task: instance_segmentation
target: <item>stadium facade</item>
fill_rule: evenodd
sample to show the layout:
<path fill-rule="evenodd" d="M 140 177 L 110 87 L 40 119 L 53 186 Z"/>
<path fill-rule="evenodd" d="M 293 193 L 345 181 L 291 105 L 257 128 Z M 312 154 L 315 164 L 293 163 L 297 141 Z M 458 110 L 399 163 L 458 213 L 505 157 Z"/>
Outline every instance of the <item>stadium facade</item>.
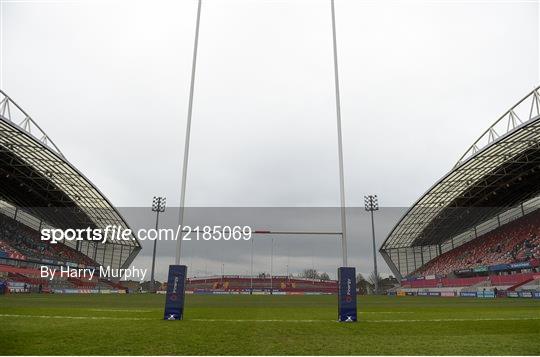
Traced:
<path fill-rule="evenodd" d="M 497 229 L 510 222 L 518 220 L 537 211 L 540 205 L 540 87 L 537 87 L 508 110 L 475 141 L 450 171 L 437 182 L 412 205 L 395 226 L 381 246 L 379 251 L 396 277 L 403 279 L 416 275 L 417 271 L 437 258 Z M 481 265 L 479 260 L 468 265 Z M 498 243 L 497 249 L 502 249 Z M 535 239 L 539 238 L 530 234 Z M 459 253 L 464 255 L 468 252 Z"/>
<path fill-rule="evenodd" d="M 72 266 L 110 266 L 114 268 L 127 268 L 141 249 L 140 242 L 136 239 L 103 242 L 86 240 L 78 241 L 64 241 L 51 251 L 52 244 L 41 242 L 37 238 L 42 228 L 79 229 L 105 229 L 107 225 L 128 229 L 128 224 L 118 211 L 90 180 L 71 164 L 58 147 L 33 119 L 5 93 L 0 90 L 0 224 L 0 259 L 4 262 L 20 261 Z"/>

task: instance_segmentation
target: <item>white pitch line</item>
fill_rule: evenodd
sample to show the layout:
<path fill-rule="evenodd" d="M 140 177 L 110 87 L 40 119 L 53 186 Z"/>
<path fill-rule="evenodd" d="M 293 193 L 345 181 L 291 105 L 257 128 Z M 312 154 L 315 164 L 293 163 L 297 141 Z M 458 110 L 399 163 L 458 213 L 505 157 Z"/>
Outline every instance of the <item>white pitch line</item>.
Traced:
<path fill-rule="evenodd" d="M 256 319 L 258 320 L 252 319 L 189 319 L 186 321 L 207 322 L 284 322 L 299 323 L 310 322 L 308 323 L 315 322 L 335 322 L 332 320 L 313 320 L 307 319 L 299 320 L 285 319 L 287 320 L 279 319 Z"/>
<path fill-rule="evenodd" d="M 540 320 L 540 317 L 526 317 L 522 318 L 516 317 L 510 318 L 452 318 L 430 319 L 402 319 L 398 320 L 394 319 L 390 320 L 391 319 L 385 320 L 364 320 L 365 322 L 376 323 L 396 323 L 419 322 L 465 322 L 474 321 L 472 322 L 481 321 L 511 321 L 534 320 Z"/>
<path fill-rule="evenodd" d="M 82 320 L 86 319 L 93 320 L 154 320 L 156 319 L 150 318 L 124 317 L 96 316 L 74 316 L 52 315 L 32 315 L 10 314 L 0 314 L 0 317 L 14 317 L 35 318 L 58 319 L 75 319 Z"/>
<path fill-rule="evenodd" d="M 139 313 L 140 312 L 144 313 L 148 312 L 152 312 L 153 310 L 148 309 L 148 310 L 127 309 L 82 309 L 85 310 L 89 311 L 108 312 L 135 312 Z"/>
<path fill-rule="evenodd" d="M 399 323 L 422 322 L 450 322 L 454 321 L 458 322 L 473 321 L 509 321 L 532 320 L 540 320 L 540 317 L 532 317 L 530 318 L 480 318 L 460 319 L 456 318 L 426 319 L 402 319 L 372 320 L 359 320 L 360 323 L 364 322 L 373 323 Z M 268 319 L 260 319 L 256 320 L 252 319 L 189 319 L 189 321 L 210 322 L 296 322 L 294 323 L 303 322 L 338 322 L 334 320 L 290 320 Z"/>
<path fill-rule="evenodd" d="M 368 323 L 405 323 L 428 322 L 453 322 L 498 321 L 517 321 L 540 320 L 540 317 L 526 317 L 522 318 L 516 317 L 510 318 L 452 318 L 430 319 L 411 319 L 365 320 L 360 320 L 359 323 L 367 322 Z M 91 316 L 74 316 L 52 315 L 30 315 L 8 314 L 0 314 L 0 317 L 14 317 L 33 318 L 56 319 L 99 320 L 142 320 L 146 321 L 151 320 L 159 320 L 155 318 L 119 317 L 113 317 L 105 316 L 101 317 Z M 277 322 L 300 323 L 327 322 L 332 323 L 338 321 L 332 320 L 326 320 L 302 319 L 298 320 L 288 319 L 284 320 L 276 319 L 195 319 L 188 319 L 184 321 L 205 322 Z"/>
<path fill-rule="evenodd" d="M 359 314 L 414 314 L 414 312 L 410 311 L 358 311 Z"/>

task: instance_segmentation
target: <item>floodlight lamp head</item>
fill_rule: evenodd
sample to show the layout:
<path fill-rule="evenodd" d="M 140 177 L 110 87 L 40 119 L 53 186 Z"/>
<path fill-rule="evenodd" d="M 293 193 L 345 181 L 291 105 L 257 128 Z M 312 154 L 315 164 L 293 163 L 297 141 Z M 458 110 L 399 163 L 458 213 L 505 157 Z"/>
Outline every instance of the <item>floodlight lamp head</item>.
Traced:
<path fill-rule="evenodd" d="M 374 195 L 372 201 L 373 210 L 379 210 L 378 198 L 377 195 Z"/>
<path fill-rule="evenodd" d="M 379 209 L 378 203 L 378 199 L 377 195 L 366 195 L 365 197 L 364 195 L 365 209 L 367 211 L 374 211 Z"/>
<path fill-rule="evenodd" d="M 157 212 L 164 212 L 165 210 L 165 199 L 164 197 L 154 196 L 152 206 L 152 211 Z"/>
<path fill-rule="evenodd" d="M 164 212 L 165 210 L 166 201 L 165 197 L 162 197 L 161 200 L 159 210 L 160 208 L 160 212 Z"/>

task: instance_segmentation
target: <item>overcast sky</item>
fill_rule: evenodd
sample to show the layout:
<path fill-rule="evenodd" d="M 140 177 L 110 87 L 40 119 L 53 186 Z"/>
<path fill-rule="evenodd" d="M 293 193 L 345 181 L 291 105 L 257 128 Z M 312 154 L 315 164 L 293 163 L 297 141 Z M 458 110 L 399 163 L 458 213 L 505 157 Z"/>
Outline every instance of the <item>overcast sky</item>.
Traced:
<path fill-rule="evenodd" d="M 346 200 L 349 206 L 363 205 L 363 194 L 378 193 L 382 206 L 407 207 L 449 170 L 484 129 L 539 83 L 539 1 L 369 1 L 335 0 L 341 88 Z M 43 127 L 71 162 L 119 207 L 147 206 L 155 194 L 167 196 L 170 206 L 178 203 L 196 9 L 196 1 L 34 1 L 0 0 L 0 86 Z M 331 206 L 339 204 L 339 198 L 330 6 L 327 0 L 240 1 L 203 0 L 186 204 L 198 206 Z M 368 243 L 351 252 L 360 271 L 370 272 L 371 257 Z M 146 264 L 147 248 L 139 263 Z"/>

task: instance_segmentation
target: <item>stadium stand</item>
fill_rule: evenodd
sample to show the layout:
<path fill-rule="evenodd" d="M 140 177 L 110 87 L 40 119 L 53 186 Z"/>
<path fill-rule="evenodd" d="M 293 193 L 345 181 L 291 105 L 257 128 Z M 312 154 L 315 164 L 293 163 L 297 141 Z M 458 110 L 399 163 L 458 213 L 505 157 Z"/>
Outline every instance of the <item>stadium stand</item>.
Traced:
<path fill-rule="evenodd" d="M 308 292 L 319 293 L 337 293 L 337 281 L 329 280 L 316 280 L 299 278 L 295 278 L 284 276 L 264 277 L 259 277 L 239 276 L 225 276 L 218 276 L 203 278 L 192 278 L 187 280 L 186 289 L 190 291 L 213 291 L 236 292 L 263 291 L 268 291 L 292 293 Z"/>
<path fill-rule="evenodd" d="M 7 280 L 11 292 L 23 292 L 47 289 L 61 289 L 76 292 L 83 289 L 87 291 L 105 288 L 122 289 L 119 284 L 101 280 L 70 279 L 57 276 L 51 281 L 41 279 L 38 268 L 41 264 L 56 267 L 95 268 L 106 265 L 112 268 L 127 268 L 141 250 L 140 242 L 133 236 L 128 240 L 108 241 L 104 243 L 89 240 L 65 241 L 53 244 L 41 240 L 40 229 L 104 229 L 108 226 L 114 226 L 124 230 L 130 228 L 119 212 L 97 188 L 94 184 L 70 163 L 54 142 L 30 116 L 4 92 L 0 89 L 0 277 Z"/>
<path fill-rule="evenodd" d="M 100 279 L 94 276 L 92 279 L 79 279 L 63 276 L 57 273 L 53 280 L 42 278 L 41 279 L 40 270 L 32 268 L 22 268 L 9 265 L 0 264 L 0 273 L 5 274 L 5 280 L 9 283 L 23 283 L 27 285 L 26 292 L 38 292 L 40 285 L 43 292 L 62 291 L 69 289 L 74 291 L 80 289 L 104 290 L 115 289 L 121 290 L 125 288 L 120 284 L 109 281 L 105 279 Z"/>
<path fill-rule="evenodd" d="M 4 215 L 0 214 L 0 250 L 6 251 L 12 258 L 40 260 L 44 258 L 51 259 L 58 261 L 70 262 L 82 265 L 97 266 L 99 265 L 87 256 L 63 244 L 52 244 L 40 240 L 40 234 L 35 230 L 31 229 L 23 224 L 12 219 Z"/>
<path fill-rule="evenodd" d="M 24 260 L 26 257 L 18 251 L 10 246 L 8 243 L 0 240 L 0 257 L 4 257 L 7 258 Z"/>
<path fill-rule="evenodd" d="M 540 256 L 540 209 L 522 218 L 516 220 L 439 256 L 412 273 L 414 276 L 447 275 L 455 271 L 483 266 L 529 261 Z"/>
<path fill-rule="evenodd" d="M 446 278 L 426 279 L 422 279 L 402 282 L 401 286 L 405 288 L 412 288 L 416 289 L 431 288 L 456 287 L 477 287 L 496 286 L 509 288 L 513 287 L 516 288 L 523 284 L 530 282 L 537 278 L 540 278 L 540 274 L 532 272 L 533 273 L 522 273 L 506 275 L 498 275 L 484 276 L 465 278 Z"/>
<path fill-rule="evenodd" d="M 540 87 L 537 87 L 517 102 L 484 131 L 442 178 L 434 183 L 404 214 L 388 235 L 378 251 L 400 282 L 400 287 L 395 288 L 395 293 L 404 293 L 440 296 L 461 296 L 457 293 L 472 292 L 468 296 L 491 297 L 499 294 L 512 297 L 523 296 L 515 293 L 531 288 L 536 293 L 523 295 L 527 297 L 540 296 L 539 284 L 540 270 Z"/>

